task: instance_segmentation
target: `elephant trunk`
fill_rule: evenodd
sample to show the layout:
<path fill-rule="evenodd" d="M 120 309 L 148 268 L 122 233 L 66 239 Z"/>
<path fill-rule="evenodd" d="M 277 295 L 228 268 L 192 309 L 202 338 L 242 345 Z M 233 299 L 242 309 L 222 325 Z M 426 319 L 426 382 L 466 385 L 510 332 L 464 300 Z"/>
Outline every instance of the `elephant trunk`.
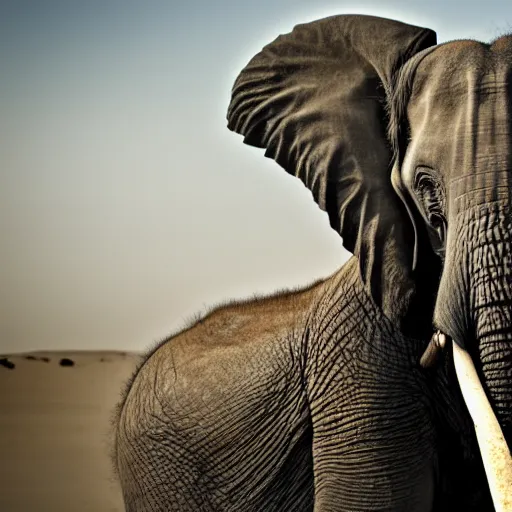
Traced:
<path fill-rule="evenodd" d="M 512 499 L 509 488 L 499 490 L 502 484 L 512 485 L 512 359 L 512 210 L 508 201 L 490 201 L 474 203 L 466 209 L 460 209 L 455 219 L 451 219 L 447 242 L 446 257 L 434 314 L 434 322 L 441 331 L 449 335 L 457 345 L 454 349 L 457 374 L 463 395 L 473 420 L 496 509 L 509 511 L 512 506 Z M 487 404 L 486 408 L 473 407 L 470 400 L 478 396 Z M 475 415 L 477 410 L 484 411 L 479 419 Z M 470 369 L 464 369 L 460 361 L 464 361 Z M 473 380 L 463 378 L 468 374 L 473 374 Z M 472 199 L 469 193 L 464 199 Z"/>
<path fill-rule="evenodd" d="M 508 204 L 495 202 L 487 204 L 477 204 L 458 214 L 454 229 L 449 230 L 445 264 L 434 315 L 434 321 L 441 330 L 452 337 L 457 344 L 468 351 L 471 356 L 502 427 L 512 433 L 512 246 L 512 211 Z"/>
<path fill-rule="evenodd" d="M 510 300 L 506 306 L 500 300 L 493 304 L 487 304 L 477 319 L 478 354 L 476 359 L 481 365 L 481 372 L 485 386 L 493 405 L 494 410 L 498 418 L 510 446 L 512 447 L 512 329 L 510 325 Z M 488 325 L 484 315 L 494 318 L 494 325 Z M 499 279 L 497 283 L 497 287 L 501 284 Z"/>
<path fill-rule="evenodd" d="M 511 212 L 509 208 L 495 207 L 480 219 L 469 257 L 470 285 L 470 308 L 477 346 L 477 358 L 480 362 L 485 384 L 502 427 L 508 430 L 512 428 L 512 271 L 511 252 L 512 246 L 510 238 L 512 233 Z"/>

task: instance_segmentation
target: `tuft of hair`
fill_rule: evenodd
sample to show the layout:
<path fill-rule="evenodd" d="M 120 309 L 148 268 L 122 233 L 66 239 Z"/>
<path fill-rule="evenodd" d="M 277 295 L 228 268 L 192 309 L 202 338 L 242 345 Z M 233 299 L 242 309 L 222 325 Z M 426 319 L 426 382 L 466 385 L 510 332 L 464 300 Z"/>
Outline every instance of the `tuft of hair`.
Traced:
<path fill-rule="evenodd" d="M 436 45 L 426 49 L 407 60 L 395 73 L 393 81 L 386 95 L 386 111 L 388 119 L 387 135 L 393 152 L 393 161 L 401 165 L 405 154 L 405 150 L 409 141 L 410 134 L 409 125 L 407 118 L 407 106 L 412 93 L 413 83 L 418 66 L 425 57 L 441 45 Z"/>
<path fill-rule="evenodd" d="M 498 35 L 491 40 L 490 43 L 491 46 L 499 40 L 503 38 L 505 38 L 512 37 L 512 24 L 507 24 L 506 28 L 504 29 L 497 29 L 496 32 Z"/>

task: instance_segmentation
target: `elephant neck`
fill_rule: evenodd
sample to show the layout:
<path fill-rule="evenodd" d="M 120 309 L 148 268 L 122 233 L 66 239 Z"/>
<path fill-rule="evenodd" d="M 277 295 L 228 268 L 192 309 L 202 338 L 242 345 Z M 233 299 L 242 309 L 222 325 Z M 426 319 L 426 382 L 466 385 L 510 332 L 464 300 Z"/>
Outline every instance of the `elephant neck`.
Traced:
<path fill-rule="evenodd" d="M 387 291 L 376 296 L 373 289 L 363 277 L 361 268 L 355 255 L 351 260 L 350 270 L 353 274 L 354 285 L 365 298 L 365 302 L 371 302 L 372 308 L 378 310 L 404 337 L 425 340 L 429 340 L 433 333 L 432 320 L 442 268 L 441 260 L 433 252 L 430 247 L 423 247 L 422 240 L 426 239 L 426 235 L 419 240 L 421 256 L 415 269 L 404 275 L 402 266 L 397 265 L 393 255 L 388 255 L 382 265 L 383 273 L 380 279 L 382 283 L 379 289 Z"/>
<path fill-rule="evenodd" d="M 354 340 L 363 340 L 364 344 L 380 343 L 382 339 L 387 339 L 389 344 L 390 352 L 394 350 L 398 359 L 402 360 L 399 364 L 416 365 L 427 346 L 431 335 L 431 328 L 421 330 L 417 328 L 415 332 L 421 332 L 424 336 L 411 336 L 403 332 L 403 327 L 394 319 L 389 318 L 372 298 L 361 278 L 357 257 L 352 256 L 341 269 L 324 282 L 319 294 L 311 309 L 309 320 L 315 324 L 313 332 L 333 333 L 328 337 L 331 342 L 346 343 L 350 344 Z M 407 321 L 414 322 L 413 313 L 419 315 L 419 308 L 409 310 L 410 317 Z M 430 318 L 425 319 L 421 318 L 421 323 L 431 325 Z M 420 322 L 418 315 L 415 321 Z"/>

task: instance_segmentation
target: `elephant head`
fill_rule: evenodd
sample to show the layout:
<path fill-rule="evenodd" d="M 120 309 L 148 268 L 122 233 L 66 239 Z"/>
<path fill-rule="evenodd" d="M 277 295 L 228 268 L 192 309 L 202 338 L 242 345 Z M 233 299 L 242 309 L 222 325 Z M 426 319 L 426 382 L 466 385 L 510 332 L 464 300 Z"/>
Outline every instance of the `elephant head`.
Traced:
<path fill-rule="evenodd" d="M 420 338 L 438 328 L 469 355 L 510 446 L 512 442 L 512 217 L 511 194 L 512 170 L 512 36 L 501 37 L 490 45 L 468 40 L 436 45 L 436 34 L 430 30 L 376 17 L 349 15 L 336 16 L 295 27 L 291 33 L 278 37 L 251 60 L 235 81 L 228 113 L 228 128 L 243 135 L 246 144 L 266 149 L 265 155 L 276 160 L 285 170 L 303 181 L 320 207 L 327 212 L 332 227 L 342 236 L 344 246 L 358 258 L 361 278 L 370 297 L 403 332 Z"/>

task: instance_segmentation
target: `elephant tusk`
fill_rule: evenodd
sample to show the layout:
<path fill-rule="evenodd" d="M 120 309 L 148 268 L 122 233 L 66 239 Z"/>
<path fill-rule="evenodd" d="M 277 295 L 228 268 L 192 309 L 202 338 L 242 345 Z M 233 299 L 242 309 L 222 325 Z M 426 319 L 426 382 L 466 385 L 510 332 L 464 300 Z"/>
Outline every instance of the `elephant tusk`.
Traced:
<path fill-rule="evenodd" d="M 499 424 L 488 400 L 469 354 L 455 343 L 452 343 L 455 369 L 464 400 L 474 423 L 477 438 L 494 505 L 497 512 L 512 512 L 512 457 Z"/>
<path fill-rule="evenodd" d="M 446 344 L 446 336 L 439 331 L 436 331 L 432 337 L 427 347 L 420 360 L 420 365 L 424 368 L 430 368 L 434 366 Z"/>

